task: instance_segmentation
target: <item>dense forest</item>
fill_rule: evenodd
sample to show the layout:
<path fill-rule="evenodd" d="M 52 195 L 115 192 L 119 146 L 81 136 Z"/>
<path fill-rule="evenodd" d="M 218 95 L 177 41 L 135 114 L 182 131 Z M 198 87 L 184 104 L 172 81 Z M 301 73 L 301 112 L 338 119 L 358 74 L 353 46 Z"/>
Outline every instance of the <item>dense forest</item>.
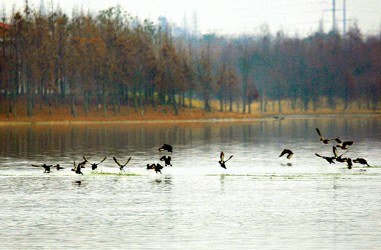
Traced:
<path fill-rule="evenodd" d="M 272 102 L 272 109 L 282 113 L 282 101 L 288 100 L 291 109 L 306 111 L 319 109 L 323 104 L 332 109 L 347 109 L 352 105 L 364 106 L 368 109 L 379 109 L 381 98 L 381 36 L 364 36 L 355 24 L 346 34 L 331 31 L 327 33 L 321 28 L 306 38 L 290 37 L 279 31 L 273 36 L 265 25 L 259 34 L 230 37 L 211 34 L 201 35 L 188 29 L 175 28 L 163 18 L 158 23 L 133 17 L 118 6 L 101 11 L 97 15 L 74 11 L 70 17 L 58 9 L 43 14 L 26 6 L 24 10 L 14 12 L 6 25 L 4 19 L 0 31 L 0 93 L 1 113 L 17 115 L 17 103 L 23 101 L 27 106 L 27 116 L 32 117 L 37 103 L 50 106 L 63 104 L 69 107 L 75 117 L 79 106 L 87 113 L 95 108 L 105 116 L 111 113 L 117 115 L 122 107 L 129 107 L 144 114 L 146 107 L 157 108 L 164 105 L 171 105 L 176 115 L 183 107 L 192 108 L 196 99 L 207 112 L 212 111 L 211 101 L 219 101 L 219 111 L 251 113 L 251 103 L 259 102 L 260 112 L 269 112 L 267 102 Z M 54 109 L 49 108 L 49 113 L 54 114 Z"/>

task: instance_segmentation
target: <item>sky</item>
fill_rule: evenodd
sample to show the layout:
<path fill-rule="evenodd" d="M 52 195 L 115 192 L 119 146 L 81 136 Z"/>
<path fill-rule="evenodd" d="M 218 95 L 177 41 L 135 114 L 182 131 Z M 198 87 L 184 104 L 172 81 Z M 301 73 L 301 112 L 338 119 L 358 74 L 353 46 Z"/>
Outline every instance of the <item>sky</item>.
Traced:
<path fill-rule="evenodd" d="M 171 23 L 181 27 L 186 27 L 194 29 L 203 34 L 210 33 L 225 35 L 254 34 L 258 34 L 266 24 L 269 28 L 271 33 L 274 34 L 281 29 L 287 36 L 307 36 L 318 30 L 319 23 L 323 24 L 324 31 L 328 32 L 332 27 L 332 16 L 333 2 L 336 2 L 336 27 L 339 32 L 343 32 L 343 3 L 346 2 L 346 29 L 356 23 L 364 35 L 381 34 L 381 0 L 375 0 L 28 0 L 32 9 L 38 9 L 42 1 L 46 10 L 59 6 L 64 12 L 70 15 L 73 9 L 81 9 L 86 12 L 96 13 L 100 11 L 119 4 L 127 12 L 142 19 L 147 18 L 156 23 L 159 16 L 165 16 Z M 5 10 L 8 16 L 14 7 L 18 11 L 23 8 L 26 0 L 0 0 L 0 9 Z M 2 10 L 0 16 L 4 15 Z"/>

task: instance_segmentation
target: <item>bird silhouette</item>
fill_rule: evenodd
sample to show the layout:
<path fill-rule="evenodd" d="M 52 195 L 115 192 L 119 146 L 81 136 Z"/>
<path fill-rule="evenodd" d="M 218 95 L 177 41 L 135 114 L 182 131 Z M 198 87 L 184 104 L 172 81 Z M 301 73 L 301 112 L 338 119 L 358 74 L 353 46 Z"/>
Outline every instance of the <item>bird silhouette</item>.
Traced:
<path fill-rule="evenodd" d="M 52 165 L 48 165 L 44 163 L 45 164 L 39 165 L 35 164 L 31 164 L 31 166 L 36 167 L 43 167 L 44 169 L 44 173 L 50 173 L 51 171 L 51 169 Z"/>
<path fill-rule="evenodd" d="M 230 160 L 233 156 L 232 154 L 225 162 L 224 157 L 224 152 L 221 151 L 220 156 L 220 161 L 218 161 L 218 162 L 222 168 L 227 169 L 225 163 Z"/>
<path fill-rule="evenodd" d="M 104 157 L 100 162 L 96 163 L 90 163 L 91 165 L 92 170 L 98 169 L 97 168 L 99 164 L 104 162 L 107 158 L 108 157 Z M 82 157 L 84 158 L 86 162 L 90 162 L 85 158 L 85 156 Z"/>
<path fill-rule="evenodd" d="M 320 141 L 324 144 L 328 144 L 329 142 L 330 141 L 335 139 L 332 139 L 324 138 L 321 133 L 319 129 L 320 128 L 316 128 L 316 130 L 320 138 Z"/>
<path fill-rule="evenodd" d="M 83 175 L 82 171 L 80 170 L 83 168 L 87 161 L 86 160 L 83 162 L 78 163 L 80 164 L 76 164 L 75 160 L 73 163 L 73 168 L 70 170 L 73 171 L 77 174 Z"/>
<path fill-rule="evenodd" d="M 165 166 L 172 166 L 171 161 L 171 156 L 162 156 L 160 159 L 160 161 L 164 161 L 165 162 Z"/>
<path fill-rule="evenodd" d="M 287 159 L 291 159 L 292 155 L 293 157 L 293 152 L 289 149 L 284 149 L 279 156 L 279 157 L 283 157 L 282 156 L 287 154 Z"/>
<path fill-rule="evenodd" d="M 345 161 L 347 164 L 348 169 L 351 169 L 353 165 L 351 158 L 345 158 Z"/>
<path fill-rule="evenodd" d="M 335 164 L 334 160 L 335 158 L 336 157 L 331 157 L 323 156 L 317 153 L 314 154 L 319 157 L 324 159 L 331 164 Z"/>
<path fill-rule="evenodd" d="M 160 150 L 160 152 L 165 150 L 169 152 L 172 152 L 173 151 L 173 147 L 171 145 L 167 144 L 163 144 L 158 150 L 159 152 Z"/>
<path fill-rule="evenodd" d="M 370 166 L 367 161 L 363 158 L 357 158 L 353 160 L 354 163 L 358 163 L 363 165 L 367 165 L 369 168 Z"/>
<path fill-rule="evenodd" d="M 118 166 L 119 166 L 120 170 L 120 171 L 124 170 L 124 167 L 128 164 L 131 159 L 131 157 L 129 157 L 125 163 L 126 164 L 123 164 L 119 163 L 117 159 L 114 157 L 113 158 L 113 159 Z"/>
<path fill-rule="evenodd" d="M 158 163 L 156 164 L 147 164 L 147 170 L 151 170 L 151 169 L 155 170 L 156 173 L 158 173 L 162 174 L 161 170 L 163 169 L 163 166 Z"/>
<path fill-rule="evenodd" d="M 64 167 L 61 167 L 60 164 L 56 164 L 56 165 L 52 167 L 54 167 L 58 170 L 64 169 Z"/>
<path fill-rule="evenodd" d="M 343 154 L 339 155 L 336 146 L 333 146 L 333 151 L 334 157 L 337 162 L 342 162 L 340 163 L 346 162 L 346 158 L 341 157 L 348 151 L 347 151 Z"/>
<path fill-rule="evenodd" d="M 335 146 L 344 150 L 349 148 L 346 146 L 349 146 L 353 144 L 353 141 L 342 141 L 338 138 L 335 138 L 335 140 L 338 144 Z"/>

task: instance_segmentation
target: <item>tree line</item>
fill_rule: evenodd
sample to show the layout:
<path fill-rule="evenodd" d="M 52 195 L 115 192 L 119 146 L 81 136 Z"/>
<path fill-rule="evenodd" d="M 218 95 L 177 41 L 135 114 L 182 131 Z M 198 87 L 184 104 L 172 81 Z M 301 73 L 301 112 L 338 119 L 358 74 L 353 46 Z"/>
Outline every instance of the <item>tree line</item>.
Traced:
<path fill-rule="evenodd" d="M 290 109 L 317 110 L 325 99 L 329 108 L 336 109 L 339 100 L 345 110 L 352 104 L 365 105 L 369 109 L 378 109 L 381 97 L 381 36 L 364 36 L 355 24 L 344 36 L 336 32 L 324 32 L 322 28 L 305 38 L 289 37 L 280 30 L 273 36 L 265 24 L 259 34 L 234 37 L 220 36 L 213 34 L 201 35 L 186 29 L 174 33 L 174 26 L 162 19 L 159 24 L 133 17 L 118 6 L 101 11 L 96 15 L 74 10 L 70 18 L 58 8 L 44 15 L 26 5 L 25 9 L 12 14 L 9 24 L 0 34 L 0 100 L 3 104 L 2 113 L 17 115 L 17 103 L 22 99 L 27 101 L 27 116 L 32 117 L 37 103 L 49 105 L 49 113 L 53 103 L 69 105 L 73 116 L 77 116 L 77 109 L 80 105 L 86 114 L 95 107 L 106 116 L 110 113 L 119 114 L 121 107 L 128 107 L 143 113 L 149 106 L 156 110 L 159 106 L 171 105 L 176 115 L 182 107 L 192 108 L 194 100 L 201 101 L 205 111 L 212 111 L 211 101 L 218 100 L 220 111 L 251 113 L 251 103 L 259 102 L 261 112 L 268 112 L 268 102 L 272 102 L 273 109 L 282 112 L 282 100 L 290 100 Z"/>

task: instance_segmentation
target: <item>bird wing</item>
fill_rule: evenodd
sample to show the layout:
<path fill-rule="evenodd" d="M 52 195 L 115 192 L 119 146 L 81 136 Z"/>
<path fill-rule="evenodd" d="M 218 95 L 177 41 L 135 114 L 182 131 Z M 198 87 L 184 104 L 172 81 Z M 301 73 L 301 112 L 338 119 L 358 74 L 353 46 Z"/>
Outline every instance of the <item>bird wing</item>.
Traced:
<path fill-rule="evenodd" d="M 335 141 L 339 143 L 339 144 L 343 142 L 338 138 L 335 138 Z"/>
<path fill-rule="evenodd" d="M 322 136 L 320 131 L 317 127 L 316 130 L 319 136 L 322 137 Z"/>
<path fill-rule="evenodd" d="M 321 154 L 315 153 L 316 156 L 323 158 L 323 156 L 319 155 Z"/>
<path fill-rule="evenodd" d="M 84 155 L 83 158 L 85 161 L 85 162 L 89 162 L 88 161 L 85 157 Z"/>
<path fill-rule="evenodd" d="M 36 167 L 42 167 L 42 165 L 32 164 L 31 165 L 31 166 Z"/>
<path fill-rule="evenodd" d="M 163 161 L 164 161 L 166 157 L 164 156 L 163 156 L 158 160 Z"/>
<path fill-rule="evenodd" d="M 128 164 L 132 157 L 129 157 L 124 165 L 124 166 Z"/>
<path fill-rule="evenodd" d="M 284 149 L 279 156 L 280 157 L 281 157 L 287 153 L 287 151 L 288 150 Z"/>
<path fill-rule="evenodd" d="M 114 156 L 113 159 L 118 166 L 122 167 L 122 166 Z"/>
<path fill-rule="evenodd" d="M 220 156 L 220 160 L 223 161 L 224 161 L 224 155 L 223 151 L 221 151 Z"/>
<path fill-rule="evenodd" d="M 97 165 L 103 162 L 108 158 L 106 157 L 104 157 L 100 162 L 95 165 Z"/>
<path fill-rule="evenodd" d="M 353 144 L 353 141 L 344 141 L 343 143 L 343 147 L 348 146 Z"/>
<path fill-rule="evenodd" d="M 233 156 L 232 154 L 225 162 L 229 161 Z"/>
<path fill-rule="evenodd" d="M 338 154 L 337 149 L 334 145 L 333 148 L 333 153 L 335 158 L 338 158 Z"/>

